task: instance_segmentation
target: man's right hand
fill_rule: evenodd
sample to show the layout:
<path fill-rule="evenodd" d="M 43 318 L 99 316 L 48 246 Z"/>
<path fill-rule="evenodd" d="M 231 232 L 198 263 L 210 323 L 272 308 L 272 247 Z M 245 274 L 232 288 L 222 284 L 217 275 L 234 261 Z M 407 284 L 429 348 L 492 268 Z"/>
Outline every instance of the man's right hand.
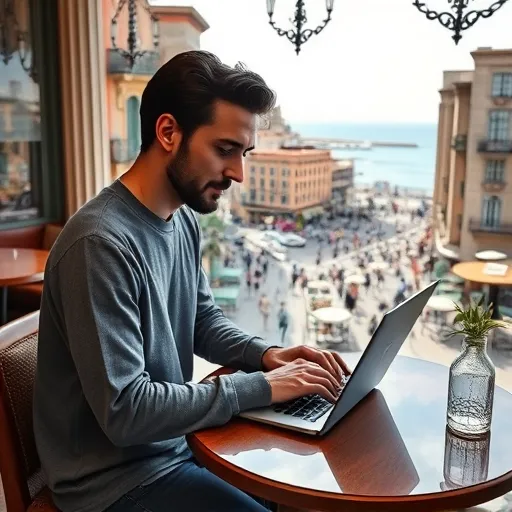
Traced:
<path fill-rule="evenodd" d="M 338 398 L 341 389 L 339 384 L 333 375 L 316 363 L 302 359 L 298 359 L 294 361 L 264 374 L 271 387 L 271 391 L 272 403 L 277 403 L 289 401 L 307 395 L 318 394 L 327 400 L 334 403 Z"/>

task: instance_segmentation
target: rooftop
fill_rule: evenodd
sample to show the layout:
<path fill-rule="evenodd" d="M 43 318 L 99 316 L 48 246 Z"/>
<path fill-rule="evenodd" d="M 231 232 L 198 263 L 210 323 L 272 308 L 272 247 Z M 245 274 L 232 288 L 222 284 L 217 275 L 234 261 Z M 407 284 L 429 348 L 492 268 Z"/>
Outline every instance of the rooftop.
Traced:
<path fill-rule="evenodd" d="M 306 149 L 288 149 L 283 148 L 279 149 L 256 149 L 250 152 L 250 157 L 261 156 L 265 156 L 281 158 L 288 157 L 294 157 L 315 156 L 319 157 L 321 156 L 330 158 L 330 150 Z"/>

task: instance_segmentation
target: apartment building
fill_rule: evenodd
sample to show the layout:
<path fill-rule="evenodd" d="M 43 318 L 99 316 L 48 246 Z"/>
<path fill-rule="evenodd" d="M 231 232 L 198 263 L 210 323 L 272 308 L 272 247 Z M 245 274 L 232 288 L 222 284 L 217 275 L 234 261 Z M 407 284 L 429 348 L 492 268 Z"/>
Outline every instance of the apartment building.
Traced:
<path fill-rule="evenodd" d="M 244 212 L 243 217 L 252 222 L 258 222 L 267 215 L 283 215 L 288 216 L 301 213 L 306 219 L 323 211 L 323 207 L 330 202 L 332 191 L 332 161 L 330 151 L 298 148 L 282 148 L 270 150 L 258 149 L 251 152 L 247 159 L 245 177 L 241 195 L 241 202 Z"/>
<path fill-rule="evenodd" d="M 354 176 L 354 161 L 349 159 L 350 160 L 341 160 L 333 162 L 332 183 L 332 197 L 331 204 L 335 210 L 341 210 L 350 203 L 350 195 L 353 188 Z"/>
<path fill-rule="evenodd" d="M 471 54 L 474 60 L 474 71 L 444 71 L 439 116 L 434 201 L 436 247 L 441 254 L 451 259 L 470 260 L 478 250 L 497 249 L 512 255 L 512 50 L 494 50 L 490 48 L 480 48 Z"/>

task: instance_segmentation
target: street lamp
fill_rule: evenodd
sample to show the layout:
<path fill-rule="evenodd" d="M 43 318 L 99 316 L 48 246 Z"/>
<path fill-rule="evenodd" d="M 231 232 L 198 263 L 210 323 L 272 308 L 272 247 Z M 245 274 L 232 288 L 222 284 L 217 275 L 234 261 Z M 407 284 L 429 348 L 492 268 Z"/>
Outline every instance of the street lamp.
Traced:
<path fill-rule="evenodd" d="M 151 51 L 141 49 L 140 38 L 138 32 L 138 25 L 137 18 L 139 4 L 147 14 L 152 23 L 152 32 L 153 46 L 156 52 L 159 44 L 159 36 L 158 19 L 151 11 L 147 0 L 119 0 L 114 16 L 111 21 L 111 35 L 112 47 L 127 60 L 132 70 L 137 60 Z M 128 26 L 127 49 L 121 48 L 117 46 L 118 17 L 126 5 L 128 10 Z"/>
<path fill-rule="evenodd" d="M 269 23 L 276 31 L 279 36 L 286 36 L 289 41 L 295 45 L 295 50 L 297 55 L 300 53 L 301 45 L 307 42 L 313 34 L 319 34 L 325 27 L 331 19 L 331 15 L 333 8 L 334 0 L 326 0 L 327 17 L 316 29 L 304 29 L 304 25 L 307 23 L 307 19 L 304 4 L 304 0 L 297 0 L 295 8 L 295 13 L 294 18 L 291 22 L 295 29 L 284 30 L 276 26 L 276 24 L 273 20 L 274 8 L 276 0 L 267 0 L 267 10 L 269 18 Z"/>
<path fill-rule="evenodd" d="M 430 20 L 437 20 L 446 28 L 454 32 L 452 38 L 457 45 L 462 37 L 461 32 L 471 27 L 481 18 L 488 18 L 509 0 L 498 0 L 493 2 L 488 8 L 481 10 L 469 10 L 469 5 L 472 0 L 447 0 L 451 7 L 451 12 L 439 12 L 429 9 L 424 1 L 414 0 L 412 4 Z"/>

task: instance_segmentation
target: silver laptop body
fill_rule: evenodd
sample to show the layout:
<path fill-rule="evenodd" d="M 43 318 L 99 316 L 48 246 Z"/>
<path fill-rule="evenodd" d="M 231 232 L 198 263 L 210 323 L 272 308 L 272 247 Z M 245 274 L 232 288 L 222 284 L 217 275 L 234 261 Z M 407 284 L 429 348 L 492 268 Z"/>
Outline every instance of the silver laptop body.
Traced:
<path fill-rule="evenodd" d="M 276 412 L 273 406 L 242 412 L 240 416 L 257 421 L 307 433 L 313 435 L 322 435 L 326 433 L 334 426 L 372 390 L 379 384 L 413 327 L 415 323 L 439 282 L 436 281 L 421 291 L 412 296 L 385 314 L 359 361 L 347 382 L 337 402 L 325 413 L 315 421 L 311 421 L 280 412 Z"/>

